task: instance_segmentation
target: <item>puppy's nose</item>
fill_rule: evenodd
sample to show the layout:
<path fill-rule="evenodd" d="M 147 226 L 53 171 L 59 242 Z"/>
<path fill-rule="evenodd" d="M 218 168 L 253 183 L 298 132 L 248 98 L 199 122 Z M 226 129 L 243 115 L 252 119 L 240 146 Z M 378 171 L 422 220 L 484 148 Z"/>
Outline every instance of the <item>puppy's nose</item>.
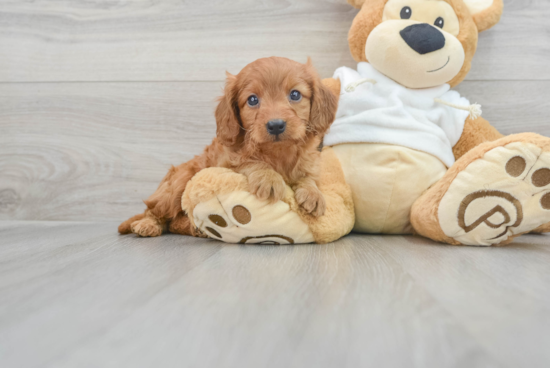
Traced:
<path fill-rule="evenodd" d="M 442 49 L 445 45 L 445 37 L 438 29 L 426 23 L 414 24 L 403 29 L 400 34 L 403 39 L 413 50 L 422 55 Z"/>
<path fill-rule="evenodd" d="M 280 119 L 273 119 L 275 120 L 270 120 L 266 125 L 267 130 L 269 134 L 273 135 L 277 135 L 281 134 L 285 131 L 286 127 L 286 123 L 284 120 Z"/>

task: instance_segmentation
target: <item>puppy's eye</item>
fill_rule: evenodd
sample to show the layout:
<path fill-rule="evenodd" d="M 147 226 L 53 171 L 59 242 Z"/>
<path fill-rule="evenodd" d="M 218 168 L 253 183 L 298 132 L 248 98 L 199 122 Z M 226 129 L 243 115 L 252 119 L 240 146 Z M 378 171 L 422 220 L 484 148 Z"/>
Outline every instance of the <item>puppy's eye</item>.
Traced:
<path fill-rule="evenodd" d="M 247 98 L 247 103 L 250 107 L 254 107 L 258 105 L 259 104 L 259 100 L 257 96 L 255 95 L 252 95 Z"/>
<path fill-rule="evenodd" d="M 442 17 L 438 17 L 434 23 L 434 25 L 440 28 L 443 28 L 444 26 L 444 19 Z"/>
<path fill-rule="evenodd" d="M 301 100 L 302 98 L 302 96 L 300 92 L 296 90 L 292 90 L 290 93 L 289 97 L 291 101 L 297 102 Z"/>
<path fill-rule="evenodd" d="M 412 15 L 412 11 L 410 7 L 406 6 L 404 7 L 403 7 L 400 13 L 401 20 L 402 19 L 410 19 Z"/>

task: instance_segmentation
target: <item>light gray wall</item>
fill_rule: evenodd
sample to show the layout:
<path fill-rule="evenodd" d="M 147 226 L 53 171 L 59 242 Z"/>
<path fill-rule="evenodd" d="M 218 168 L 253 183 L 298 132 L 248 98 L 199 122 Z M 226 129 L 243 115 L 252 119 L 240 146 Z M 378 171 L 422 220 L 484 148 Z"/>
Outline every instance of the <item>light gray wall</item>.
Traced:
<path fill-rule="evenodd" d="M 193 1 L 44 1 L 27 2 L 8 0 L 0 4 L 0 220 L 120 220 L 143 210 L 141 201 L 150 195 L 171 164 L 178 164 L 199 153 L 215 134 L 213 111 L 216 98 L 221 92 L 225 70 L 235 73 L 256 58 L 275 55 L 303 61 L 310 55 L 323 77 L 329 77 L 338 66 L 355 66 L 348 50 L 347 32 L 356 11 L 341 0 Z M 550 136 L 550 8 L 545 0 L 505 0 L 505 13 L 500 24 L 481 35 L 477 54 L 469 78 L 456 89 L 472 101 L 483 105 L 484 116 L 505 134 L 532 131 Z"/>

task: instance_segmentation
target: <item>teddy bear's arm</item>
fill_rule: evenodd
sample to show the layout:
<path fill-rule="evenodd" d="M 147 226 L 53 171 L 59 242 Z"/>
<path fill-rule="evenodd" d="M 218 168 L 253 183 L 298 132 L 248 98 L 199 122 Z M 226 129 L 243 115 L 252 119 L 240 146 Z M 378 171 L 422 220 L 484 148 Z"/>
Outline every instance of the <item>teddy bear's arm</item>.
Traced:
<path fill-rule="evenodd" d="M 339 99 L 340 94 L 341 90 L 341 84 L 339 79 L 330 78 L 322 79 L 322 83 L 331 90 L 338 99 Z"/>
<path fill-rule="evenodd" d="M 453 148 L 453 152 L 456 160 L 457 160 L 470 150 L 482 143 L 487 142 L 494 141 L 503 137 L 503 135 L 497 131 L 497 129 L 490 125 L 488 121 L 480 117 L 475 119 L 467 119 L 465 123 L 463 132 L 458 142 Z"/>

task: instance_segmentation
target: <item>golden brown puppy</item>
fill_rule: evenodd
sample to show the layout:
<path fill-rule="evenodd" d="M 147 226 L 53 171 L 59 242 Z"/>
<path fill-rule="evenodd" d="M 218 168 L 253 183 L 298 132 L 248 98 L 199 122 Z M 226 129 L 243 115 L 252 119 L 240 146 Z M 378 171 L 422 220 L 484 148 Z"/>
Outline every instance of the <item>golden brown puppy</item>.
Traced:
<path fill-rule="evenodd" d="M 320 153 L 318 149 L 323 135 L 334 119 L 337 107 L 337 100 L 330 90 L 322 84 L 310 61 L 304 65 L 285 58 L 272 57 L 258 60 L 248 65 L 236 76 L 228 74 L 224 96 L 220 98 L 216 112 L 217 136 L 201 155 L 177 167 L 172 167 L 155 192 L 145 203 L 147 207 L 145 212 L 122 223 L 118 229 L 121 234 L 135 233 L 141 236 L 160 236 L 165 229 L 175 233 L 197 235 L 190 225 L 190 221 L 181 209 L 181 198 L 188 181 L 200 170 L 210 167 L 228 167 L 247 176 L 251 192 L 260 198 L 274 202 L 282 198 L 285 190 L 285 182 L 293 188 L 297 202 L 308 212 L 315 216 L 322 216 L 325 210 L 325 201 L 317 186 Z"/>

